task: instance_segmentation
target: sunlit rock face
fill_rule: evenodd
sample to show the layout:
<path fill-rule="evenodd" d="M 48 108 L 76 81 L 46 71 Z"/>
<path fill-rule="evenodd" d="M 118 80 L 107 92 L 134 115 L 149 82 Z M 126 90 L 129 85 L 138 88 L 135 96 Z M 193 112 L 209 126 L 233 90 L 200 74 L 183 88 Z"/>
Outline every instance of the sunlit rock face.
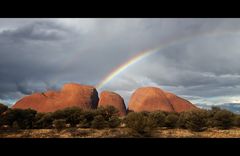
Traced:
<path fill-rule="evenodd" d="M 29 108 L 33 109 L 39 112 L 51 112 L 69 107 L 78 107 L 84 110 L 95 109 L 100 106 L 105 107 L 109 105 L 115 107 L 119 112 L 119 116 L 125 116 L 127 112 L 124 100 L 120 95 L 114 92 L 109 91 L 105 91 L 101 92 L 99 100 L 97 90 L 92 86 L 85 85 L 81 85 L 76 83 L 68 83 L 63 85 L 62 89 L 58 91 L 49 90 L 49 91 L 41 93 L 36 93 L 24 97 L 18 101 L 16 103 L 12 108 L 28 109 Z M 153 87 L 143 87 L 137 89 L 132 95 L 129 102 L 128 110 L 136 112 L 147 111 L 151 112 L 161 110 L 159 111 L 174 112 L 181 112 L 195 109 L 199 109 L 195 105 L 184 99 L 175 95 L 175 94 L 167 92 L 159 88 Z"/>
<path fill-rule="evenodd" d="M 98 94 L 97 90 L 93 87 L 92 86 L 82 85 L 74 83 L 68 83 L 64 85 L 60 91 L 49 91 L 42 93 L 35 93 L 31 95 L 23 97 L 23 98 L 16 102 L 16 104 L 11 108 L 18 108 L 25 109 L 30 108 L 35 110 L 39 112 L 51 112 L 69 107 L 75 107 L 75 106 L 86 110 L 89 109 L 93 109 L 97 108 L 98 100 Z"/>
<path fill-rule="evenodd" d="M 103 106 L 101 107 L 109 106 L 113 106 L 119 111 L 119 115 L 121 116 L 125 116 L 126 114 L 126 108 L 123 98 L 118 94 L 114 92 L 108 91 L 104 91 L 102 92 L 101 92 L 99 101 L 98 106 L 98 107 Z"/>
<path fill-rule="evenodd" d="M 132 95 L 129 102 L 128 109 L 130 111 L 139 112 L 143 111 L 147 111 L 151 112 L 161 110 L 159 111 L 174 112 L 181 112 L 196 109 L 198 108 L 188 101 L 173 94 L 165 91 L 159 88 L 153 87 L 141 87 L 136 90 Z"/>

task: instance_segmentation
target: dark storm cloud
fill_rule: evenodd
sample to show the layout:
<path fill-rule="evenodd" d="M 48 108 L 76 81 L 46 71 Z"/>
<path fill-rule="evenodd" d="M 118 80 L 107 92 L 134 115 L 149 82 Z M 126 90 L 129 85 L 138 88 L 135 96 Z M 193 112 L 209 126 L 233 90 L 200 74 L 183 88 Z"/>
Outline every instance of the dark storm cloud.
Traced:
<path fill-rule="evenodd" d="M 16 41 L 23 40 L 40 40 L 45 41 L 58 40 L 62 39 L 63 35 L 62 33 L 65 31 L 60 25 L 55 24 L 51 22 L 35 22 L 15 29 L 3 30 L 0 34 L 1 38 L 6 39 L 12 40 L 18 42 Z"/>
<path fill-rule="evenodd" d="M 28 95 L 32 93 L 33 91 L 28 87 L 24 85 L 16 84 L 17 89 L 16 87 L 16 89 L 23 94 Z"/>
<path fill-rule="evenodd" d="M 29 24 L 14 28 L 10 29 L 5 28 L 0 34 L 0 52 L 1 56 L 0 61 L 0 98 L 3 99 L 19 98 L 19 95 L 29 94 L 33 92 L 43 90 L 46 85 L 45 81 L 49 82 L 53 75 L 57 74 L 60 69 L 54 60 L 55 59 L 48 59 L 59 53 L 61 56 L 61 51 L 52 51 L 54 48 L 54 43 L 61 42 L 69 31 L 63 28 L 63 27 L 52 22 L 35 22 Z M 55 88 L 51 86 L 50 88 Z M 35 85 L 40 84 L 42 85 Z"/>

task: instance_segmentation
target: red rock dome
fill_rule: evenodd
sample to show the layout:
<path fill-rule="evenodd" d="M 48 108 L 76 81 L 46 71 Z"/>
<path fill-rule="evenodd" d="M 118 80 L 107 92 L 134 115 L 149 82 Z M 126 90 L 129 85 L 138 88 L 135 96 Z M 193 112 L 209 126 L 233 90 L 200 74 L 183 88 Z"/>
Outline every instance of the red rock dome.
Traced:
<path fill-rule="evenodd" d="M 109 106 L 107 105 L 113 106 L 119 111 L 119 115 L 122 116 L 126 115 L 126 108 L 123 98 L 118 94 L 114 92 L 106 91 L 102 91 L 104 92 L 101 92 L 99 101 L 98 106 L 98 107 L 103 106 L 103 107 L 105 106 Z"/>
<path fill-rule="evenodd" d="M 91 86 L 77 84 L 75 83 L 69 83 L 64 85 L 60 91 L 48 91 L 44 93 L 35 93 L 31 95 L 23 97 L 21 100 L 17 101 L 15 105 L 11 108 L 19 108 L 24 109 L 31 108 L 39 112 L 52 112 L 57 110 L 75 106 L 84 109 L 92 109 L 97 108 L 98 100 L 98 94 L 95 88 Z"/>
<path fill-rule="evenodd" d="M 132 95 L 129 102 L 128 109 L 128 110 L 136 112 L 147 111 L 151 112 L 159 110 L 169 112 L 180 112 L 193 109 L 196 109 L 197 107 L 190 103 L 190 102 L 175 95 L 164 91 L 159 88 L 153 87 L 141 87 L 143 88 L 138 88 Z"/>

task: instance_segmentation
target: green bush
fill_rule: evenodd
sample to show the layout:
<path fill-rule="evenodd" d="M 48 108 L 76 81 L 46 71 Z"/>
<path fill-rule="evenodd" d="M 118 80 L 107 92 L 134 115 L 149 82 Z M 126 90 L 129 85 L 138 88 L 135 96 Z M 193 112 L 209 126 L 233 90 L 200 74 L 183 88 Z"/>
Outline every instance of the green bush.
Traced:
<path fill-rule="evenodd" d="M 108 127 L 113 128 L 119 126 L 121 121 L 118 117 L 118 111 L 115 107 L 111 106 L 108 106 L 104 107 L 100 107 L 97 109 L 93 111 L 94 118 L 91 123 L 91 127 L 100 129 L 101 128 L 106 128 Z"/>
<path fill-rule="evenodd" d="M 94 110 L 89 110 L 91 111 L 87 111 L 83 112 L 81 116 L 80 117 L 80 122 L 78 123 L 79 127 L 86 128 L 90 128 L 91 126 L 92 121 L 93 121 L 96 114 Z"/>
<path fill-rule="evenodd" d="M 54 120 L 53 116 L 52 118 L 52 113 L 43 113 L 45 114 L 41 113 L 38 113 L 35 118 L 34 127 L 34 128 L 43 129 L 41 128 L 45 128 L 49 129 L 47 128 L 52 128 L 52 124 Z"/>
<path fill-rule="evenodd" d="M 179 117 L 177 123 L 177 127 L 185 129 L 187 129 L 186 125 L 186 121 L 188 117 L 188 112 L 181 112 L 179 115 Z"/>
<path fill-rule="evenodd" d="M 35 110 L 29 109 L 8 109 L 4 115 L 3 118 L 3 123 L 12 127 L 14 122 L 17 122 L 19 127 L 22 129 L 29 129 L 33 128 L 33 123 L 35 116 L 37 112 Z"/>
<path fill-rule="evenodd" d="M 57 119 L 53 121 L 53 124 L 56 129 L 61 130 L 66 127 L 66 120 L 64 119 Z"/>
<path fill-rule="evenodd" d="M 4 123 L 4 119 L 3 118 L 4 114 L 2 114 L 8 110 L 8 107 L 0 103 L 0 128 Z"/>
<path fill-rule="evenodd" d="M 157 127 L 165 127 L 165 124 L 166 116 L 164 112 L 159 111 L 157 112 L 150 113 L 149 118 L 150 116 L 151 120 L 154 120 L 156 124 Z"/>
<path fill-rule="evenodd" d="M 210 110 L 208 110 L 208 114 L 207 127 L 212 128 L 216 127 L 216 126 L 213 119 L 215 114 L 220 111 L 221 111 L 221 108 L 214 106 L 210 108 L 212 109 Z"/>
<path fill-rule="evenodd" d="M 45 114 L 43 113 L 37 113 L 35 116 L 34 120 L 33 121 L 33 128 L 39 129 L 37 128 L 42 128 L 41 123 L 42 122 L 40 122 L 42 118 L 43 118 Z"/>
<path fill-rule="evenodd" d="M 110 117 L 110 118 L 108 122 L 108 126 L 111 128 L 115 128 L 119 126 L 121 122 L 121 121 L 118 116 L 114 116 Z"/>
<path fill-rule="evenodd" d="M 216 127 L 223 129 L 228 129 L 232 127 L 233 125 L 234 127 L 234 114 L 232 112 L 225 110 L 220 110 L 218 111 L 214 114 L 214 115 L 212 119 L 213 122 L 211 122 L 215 125 L 213 126 Z"/>
<path fill-rule="evenodd" d="M 77 107 L 69 107 L 71 108 L 66 108 L 62 110 L 55 111 L 52 115 L 52 118 L 55 119 L 65 119 L 67 124 L 69 124 L 73 127 L 74 127 L 80 122 L 81 118 L 81 116 L 83 113 L 82 109 L 81 109 Z"/>
<path fill-rule="evenodd" d="M 0 115 L 4 112 L 8 110 L 8 107 L 5 105 L 0 103 Z"/>
<path fill-rule="evenodd" d="M 177 127 L 178 118 L 179 118 L 177 114 L 173 113 L 169 113 L 166 117 L 165 122 L 166 127 L 171 128 L 173 128 Z"/>
<path fill-rule="evenodd" d="M 191 130 L 194 131 L 198 131 L 198 132 L 206 130 L 207 128 L 208 112 L 204 110 L 195 110 L 193 111 L 182 113 L 185 114 L 185 126 L 186 128 Z"/>
<path fill-rule="evenodd" d="M 12 125 L 12 128 L 15 130 L 19 130 L 20 128 L 20 127 L 17 121 L 14 121 Z"/>
<path fill-rule="evenodd" d="M 97 117 L 96 115 L 91 123 L 91 127 L 94 128 L 100 129 L 108 127 L 108 123 L 107 123 L 102 115 L 97 115 Z"/>
<path fill-rule="evenodd" d="M 137 113 L 131 112 L 133 113 L 129 113 L 125 118 L 123 122 L 126 124 L 126 127 L 130 128 L 139 133 L 139 134 L 146 135 L 150 135 L 152 131 L 156 128 L 156 124 L 155 120 L 152 120 L 152 118 L 148 118 L 150 117 L 146 114 L 142 113 Z"/>
<path fill-rule="evenodd" d="M 236 115 L 234 119 L 234 124 L 236 127 L 240 127 L 240 115 Z"/>
<path fill-rule="evenodd" d="M 108 106 L 104 107 L 100 107 L 95 110 L 96 115 L 102 115 L 106 121 L 109 121 L 110 118 L 115 115 L 116 117 L 118 115 L 118 111 L 115 107 L 111 106 Z"/>

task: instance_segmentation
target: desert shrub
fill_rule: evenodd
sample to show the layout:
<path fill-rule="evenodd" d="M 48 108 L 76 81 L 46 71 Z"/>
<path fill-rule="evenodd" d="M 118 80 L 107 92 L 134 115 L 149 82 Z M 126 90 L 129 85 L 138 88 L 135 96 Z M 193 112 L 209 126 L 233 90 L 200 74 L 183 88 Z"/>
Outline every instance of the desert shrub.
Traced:
<path fill-rule="evenodd" d="M 54 120 L 53 116 L 52 118 L 52 113 L 43 113 L 45 114 L 41 113 L 38 113 L 35 118 L 34 127 L 35 128 L 41 129 L 42 128 L 52 128 L 52 124 Z"/>
<path fill-rule="evenodd" d="M 89 111 L 85 111 L 81 114 L 79 124 L 78 122 L 79 127 L 86 128 L 90 128 L 91 126 L 91 122 L 93 121 L 96 114 L 95 111 L 91 110 Z"/>
<path fill-rule="evenodd" d="M 0 103 L 0 127 L 4 124 L 4 120 L 3 119 L 4 114 L 2 114 L 8 110 L 8 107 Z"/>
<path fill-rule="evenodd" d="M 213 127 L 211 128 L 216 127 L 216 124 L 214 120 L 214 117 L 216 113 L 221 111 L 223 110 L 219 107 L 213 106 L 212 105 L 211 110 L 208 110 L 208 119 L 207 123 L 208 127 Z"/>
<path fill-rule="evenodd" d="M 102 115 L 97 115 L 97 117 L 96 115 L 91 123 L 91 127 L 94 128 L 100 129 L 108 127 L 108 124 Z"/>
<path fill-rule="evenodd" d="M 56 111 L 52 114 L 52 118 L 56 120 L 59 119 L 65 119 L 67 124 L 69 124 L 73 127 L 74 127 L 80 122 L 81 118 L 80 116 L 81 116 L 83 112 L 80 108 L 76 107 L 69 107 L 71 108 L 66 108 L 62 110 L 58 110 Z"/>
<path fill-rule="evenodd" d="M 91 127 L 93 127 L 98 128 L 96 127 L 103 128 L 108 127 L 113 128 L 119 126 L 121 121 L 118 116 L 118 111 L 115 107 L 111 106 L 107 106 L 105 107 L 100 107 L 97 109 L 93 111 L 94 115 L 94 119 L 91 124 L 92 124 Z M 101 122 L 100 124 L 96 123 L 97 120 L 98 122 L 98 119 L 100 123 Z"/>
<path fill-rule="evenodd" d="M 232 112 L 225 110 L 220 110 L 216 112 L 212 118 L 212 122 L 214 125 L 214 127 L 217 127 L 223 129 L 228 129 L 232 127 L 233 125 L 234 127 L 234 114 Z"/>
<path fill-rule="evenodd" d="M 155 120 L 153 121 L 155 122 L 157 127 L 164 127 L 165 126 L 165 122 L 166 116 L 164 112 L 159 111 L 157 112 L 153 112 L 149 114 L 149 118 L 150 116 L 151 120 Z"/>
<path fill-rule="evenodd" d="M 3 112 L 7 111 L 8 107 L 5 105 L 0 103 L 0 116 Z"/>
<path fill-rule="evenodd" d="M 39 120 L 40 121 L 42 119 L 45 114 L 43 113 L 37 113 L 35 116 L 34 120 L 33 121 L 33 128 L 41 128 Z"/>
<path fill-rule="evenodd" d="M 12 125 L 12 128 L 15 130 L 19 130 L 20 128 L 20 127 L 17 121 L 14 121 Z"/>
<path fill-rule="evenodd" d="M 66 115 L 65 120 L 66 118 L 66 123 L 70 124 L 72 127 L 75 127 L 77 123 L 78 124 L 80 122 L 81 118 L 80 118 L 83 112 L 83 110 L 79 108 L 75 107 L 71 107 L 73 108 L 68 108 L 63 110 L 64 114 Z"/>
<path fill-rule="evenodd" d="M 8 109 L 5 114 L 4 113 L 3 120 L 4 124 L 11 126 L 13 126 L 13 123 L 16 122 L 17 122 L 19 127 L 22 129 L 29 129 L 33 127 L 33 123 L 35 116 L 37 112 L 35 110 L 29 109 L 24 109 L 26 110 L 20 109 Z"/>
<path fill-rule="evenodd" d="M 239 127 L 240 127 L 240 115 L 236 115 L 234 119 L 234 126 Z"/>
<path fill-rule="evenodd" d="M 179 118 L 177 114 L 175 113 L 170 113 L 166 116 L 165 123 L 166 127 L 171 128 L 173 128 L 177 127 L 178 118 Z"/>
<path fill-rule="evenodd" d="M 153 121 L 151 117 L 150 119 L 149 116 L 143 113 L 137 113 L 131 112 L 133 113 L 129 113 L 125 118 L 123 122 L 126 124 L 126 127 L 130 128 L 139 133 L 140 134 L 144 135 L 148 135 L 152 133 L 151 132 L 155 129 L 156 125 L 156 123 L 154 119 Z"/>
<path fill-rule="evenodd" d="M 73 127 L 74 127 L 80 122 L 81 118 L 81 116 L 83 112 L 81 109 L 72 109 L 74 110 L 70 110 L 69 116 L 66 118 L 66 122 L 68 123 Z"/>
<path fill-rule="evenodd" d="M 207 129 L 208 112 L 204 110 L 193 110 L 195 111 L 186 112 L 184 113 L 185 125 L 186 128 L 191 130 L 194 131 L 203 131 Z"/>
<path fill-rule="evenodd" d="M 64 119 L 57 119 L 53 121 L 53 124 L 56 129 L 61 130 L 66 127 L 66 120 Z"/>
<path fill-rule="evenodd" d="M 119 126 L 121 122 L 121 121 L 118 116 L 114 116 L 110 117 L 110 118 L 108 122 L 108 125 L 110 128 L 114 128 Z"/>
<path fill-rule="evenodd" d="M 107 106 L 105 107 L 100 107 L 95 111 L 96 115 L 102 115 L 106 121 L 109 121 L 110 118 L 115 115 L 118 115 L 118 111 L 115 107 L 111 106 Z"/>
<path fill-rule="evenodd" d="M 186 121 L 188 117 L 188 112 L 181 112 L 179 115 L 179 117 L 177 123 L 177 127 L 186 129 L 187 128 L 186 125 Z"/>
<path fill-rule="evenodd" d="M 124 119 L 125 120 L 123 120 L 126 125 L 126 127 L 130 128 L 136 131 L 141 133 L 143 130 L 145 126 L 143 123 L 144 117 L 143 115 L 139 113 L 132 112 L 128 114 Z"/>

